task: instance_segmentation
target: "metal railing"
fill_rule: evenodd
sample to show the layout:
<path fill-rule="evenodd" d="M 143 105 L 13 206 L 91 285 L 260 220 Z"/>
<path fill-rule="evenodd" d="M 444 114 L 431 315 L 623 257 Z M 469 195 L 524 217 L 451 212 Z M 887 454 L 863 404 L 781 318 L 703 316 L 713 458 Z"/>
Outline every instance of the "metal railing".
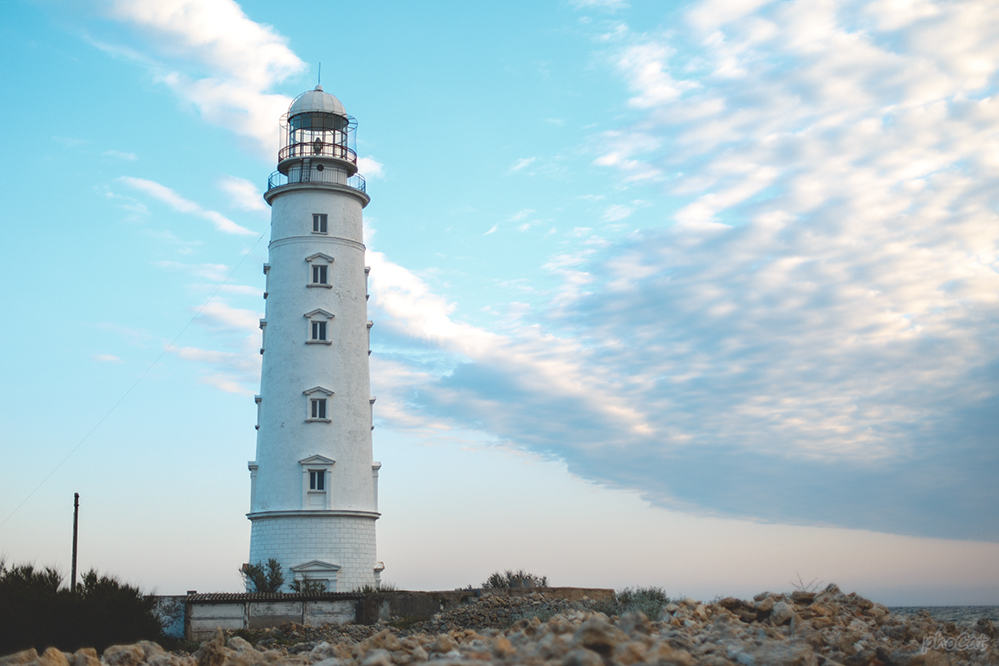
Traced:
<path fill-rule="evenodd" d="M 343 170 L 328 168 L 320 170 L 319 165 L 303 171 L 300 167 L 290 169 L 287 175 L 277 171 L 271 174 L 268 181 L 268 191 L 280 186 L 293 183 L 321 183 L 342 185 L 366 193 L 366 181 L 359 173 L 348 178 Z"/>
<path fill-rule="evenodd" d="M 325 142 L 317 141 L 290 144 L 280 149 L 278 157 L 279 162 L 289 158 L 324 157 L 331 157 L 347 161 L 353 164 L 357 163 L 357 157 L 355 152 L 346 146 L 334 143 Z"/>

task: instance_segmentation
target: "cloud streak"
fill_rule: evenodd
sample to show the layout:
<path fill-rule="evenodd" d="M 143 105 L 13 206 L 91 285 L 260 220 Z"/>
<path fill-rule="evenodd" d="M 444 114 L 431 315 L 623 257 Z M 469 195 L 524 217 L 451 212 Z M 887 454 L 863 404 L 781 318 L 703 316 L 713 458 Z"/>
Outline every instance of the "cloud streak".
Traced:
<path fill-rule="evenodd" d="M 240 225 L 216 211 L 206 209 L 194 202 L 186 199 L 170 188 L 150 180 L 131 177 L 122 177 L 117 180 L 132 188 L 141 191 L 166 204 L 176 211 L 197 216 L 210 221 L 219 231 L 230 234 L 253 236 L 257 233 Z"/>
<path fill-rule="evenodd" d="M 247 17 L 240 6 L 232 0 L 115 0 L 106 6 L 109 17 L 133 27 L 147 37 L 145 45 L 155 47 L 167 59 L 181 59 L 210 75 L 194 79 L 179 69 L 156 64 L 138 50 L 115 46 L 101 46 L 154 67 L 158 77 L 182 99 L 196 108 L 207 121 L 251 138 L 264 156 L 272 158 L 277 148 L 277 119 L 288 107 L 290 98 L 268 92 L 275 85 L 305 70 L 306 64 L 288 47 L 286 39 L 269 26 L 256 23 Z"/>
<path fill-rule="evenodd" d="M 993 38 L 999 10 L 972 3 L 925 3 L 899 14 L 890 3 L 749 2 L 740 4 L 734 21 L 707 2 L 691 6 L 682 40 L 624 30 L 608 59 L 629 91 L 633 122 L 608 129 L 596 166 L 617 171 L 629 187 L 659 183 L 676 206 L 665 227 L 646 229 L 613 244 L 594 237 L 588 228 L 574 231 L 585 249 L 553 255 L 547 267 L 564 282 L 539 315 L 501 336 L 452 319 L 455 308 L 381 256 L 372 262 L 372 302 L 388 325 L 383 328 L 395 375 L 409 378 L 387 402 L 418 408 L 424 422 L 481 430 L 501 441 L 563 459 L 572 471 L 612 486 L 638 489 L 657 504 L 768 521 L 836 525 L 936 537 L 999 541 L 999 455 L 993 443 L 999 416 L 999 232 L 992 196 L 999 184 L 993 137 L 999 134 L 993 87 L 999 48 Z M 606 220 L 624 219 L 629 207 L 608 207 Z"/>

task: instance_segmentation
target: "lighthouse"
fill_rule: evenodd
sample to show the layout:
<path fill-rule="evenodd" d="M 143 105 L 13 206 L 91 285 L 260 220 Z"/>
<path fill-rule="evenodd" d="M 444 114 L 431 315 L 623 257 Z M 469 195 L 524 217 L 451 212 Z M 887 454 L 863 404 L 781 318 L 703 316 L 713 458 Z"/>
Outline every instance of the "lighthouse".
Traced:
<path fill-rule="evenodd" d="M 251 523 L 250 564 L 265 563 L 274 558 L 282 565 L 287 585 L 303 580 L 337 593 L 378 584 L 382 567 L 376 556 L 375 524 L 378 517 L 378 468 L 372 454 L 372 408 L 369 374 L 369 322 L 367 318 L 367 274 L 361 212 L 369 202 L 364 180 L 358 173 L 354 144 L 356 123 L 338 99 L 317 86 L 295 98 L 281 121 L 281 138 L 276 171 L 271 175 L 264 198 L 271 207 L 271 237 L 265 273 L 265 317 L 262 321 L 262 365 L 260 393 L 257 397 L 256 459 L 249 462 L 251 493 L 249 519 Z"/>

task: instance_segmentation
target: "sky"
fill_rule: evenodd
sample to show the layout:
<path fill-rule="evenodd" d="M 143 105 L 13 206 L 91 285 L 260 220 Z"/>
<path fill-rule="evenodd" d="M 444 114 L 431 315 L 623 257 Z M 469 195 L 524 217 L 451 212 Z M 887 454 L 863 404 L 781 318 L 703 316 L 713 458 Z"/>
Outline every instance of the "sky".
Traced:
<path fill-rule="evenodd" d="M 745 596 L 818 580 L 890 605 L 999 604 L 999 6 L 989 2 L 783 0 L 319 3 L 216 0 L 11 0 L 0 8 L 2 242 L 6 285 L 0 300 L 0 557 L 70 569 L 73 492 L 81 494 L 80 569 L 97 568 L 161 594 L 239 590 L 249 543 L 247 460 L 252 460 L 269 209 L 260 195 L 277 163 L 278 119 L 295 95 L 321 82 L 358 121 L 357 148 L 371 201 L 365 210 L 376 459 L 381 462 L 378 538 L 385 579 L 401 589 L 448 589 L 478 584 L 494 571 L 521 567 L 568 587 L 662 586 L 672 596 Z"/>

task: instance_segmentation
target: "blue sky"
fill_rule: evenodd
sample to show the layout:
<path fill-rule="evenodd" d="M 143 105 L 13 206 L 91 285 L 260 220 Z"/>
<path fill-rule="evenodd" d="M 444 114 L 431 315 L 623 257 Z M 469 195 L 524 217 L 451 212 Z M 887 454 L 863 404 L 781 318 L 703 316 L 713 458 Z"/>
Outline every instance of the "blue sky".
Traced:
<path fill-rule="evenodd" d="M 252 455 L 269 210 L 259 195 L 275 165 L 278 120 L 293 96 L 322 82 L 358 120 L 358 151 L 372 201 L 365 212 L 371 283 L 375 454 L 382 461 L 379 548 L 386 579 L 407 588 L 449 588 L 479 582 L 497 568 L 528 567 L 562 585 L 662 585 L 671 593 L 708 597 L 786 588 L 795 576 L 833 581 L 888 603 L 999 603 L 999 220 L 996 213 L 999 178 L 999 10 L 987 3 L 886 0 L 875 2 L 743 2 L 361 3 L 17 0 L 0 9 L 5 263 L 0 398 L 0 554 L 68 567 L 72 492 L 82 493 L 81 565 L 110 570 L 163 593 L 237 589 L 249 536 L 247 462 Z"/>

